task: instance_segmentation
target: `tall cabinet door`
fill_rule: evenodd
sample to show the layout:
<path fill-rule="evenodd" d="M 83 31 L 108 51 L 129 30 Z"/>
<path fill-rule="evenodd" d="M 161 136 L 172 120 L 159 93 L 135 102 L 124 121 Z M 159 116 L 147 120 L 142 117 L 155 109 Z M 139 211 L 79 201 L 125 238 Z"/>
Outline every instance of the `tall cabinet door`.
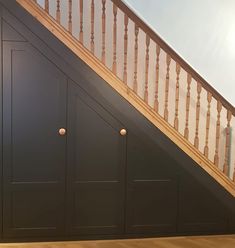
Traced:
<path fill-rule="evenodd" d="M 70 235 L 94 235 L 119 234 L 123 232 L 124 228 L 124 213 L 125 195 L 124 188 L 126 136 L 120 136 L 119 130 L 124 126 L 92 99 L 75 84 L 69 81 L 68 110 L 68 224 L 68 230 Z"/>
<path fill-rule="evenodd" d="M 26 42 L 4 42 L 3 49 L 3 69 L 4 73 L 3 78 L 3 167 L 3 237 L 18 237 L 53 236 L 61 234 L 64 230 L 65 208 L 65 176 L 66 136 L 60 136 L 58 130 L 66 125 L 66 113 L 67 79 L 55 66 L 40 53 Z"/>

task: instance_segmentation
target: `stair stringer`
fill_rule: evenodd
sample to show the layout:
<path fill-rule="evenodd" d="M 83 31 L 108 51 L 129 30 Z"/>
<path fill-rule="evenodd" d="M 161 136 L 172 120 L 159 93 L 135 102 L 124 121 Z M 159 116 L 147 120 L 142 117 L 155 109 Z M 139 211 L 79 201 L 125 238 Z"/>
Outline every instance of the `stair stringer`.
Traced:
<path fill-rule="evenodd" d="M 25 9 L 64 44 L 76 55 L 83 61 L 96 73 L 142 114 L 146 118 L 172 141 L 183 151 L 189 156 L 212 177 L 233 196 L 235 196 L 235 185 L 233 181 L 227 177 L 211 162 L 198 150 L 178 132 L 147 104 L 126 85 L 108 68 L 98 59 L 64 28 L 60 25 L 49 15 L 34 2 L 30 0 L 15 0 Z"/>

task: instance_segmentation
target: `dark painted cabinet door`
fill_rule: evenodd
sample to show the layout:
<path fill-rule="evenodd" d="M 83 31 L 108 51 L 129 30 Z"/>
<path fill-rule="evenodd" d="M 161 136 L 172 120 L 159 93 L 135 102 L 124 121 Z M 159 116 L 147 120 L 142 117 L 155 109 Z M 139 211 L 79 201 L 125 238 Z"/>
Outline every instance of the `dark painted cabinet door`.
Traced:
<path fill-rule="evenodd" d="M 136 136 L 133 132 L 129 132 L 128 138 L 127 155 L 127 216 L 126 221 L 127 233 L 152 234 L 159 234 L 176 233 L 177 228 L 178 194 L 178 171 L 174 160 L 173 160 L 158 146 L 154 145 L 144 138 L 145 136 L 138 133 Z"/>
<path fill-rule="evenodd" d="M 88 235 L 119 234 L 124 232 L 124 204 L 125 188 L 124 184 L 125 172 L 125 149 L 126 137 L 119 134 L 120 129 L 123 127 L 117 120 L 84 92 L 76 85 L 70 82 L 69 86 L 68 105 L 68 198 L 68 231 L 70 235 Z"/>
<path fill-rule="evenodd" d="M 66 111 L 67 79 L 55 66 L 40 53 L 26 42 L 4 42 L 3 67 L 3 131 L 4 135 L 3 140 L 3 175 L 4 179 L 3 188 L 3 233 L 4 237 L 54 236 L 64 232 L 65 196 L 65 170 L 66 136 L 59 136 L 58 129 L 66 125 Z"/>

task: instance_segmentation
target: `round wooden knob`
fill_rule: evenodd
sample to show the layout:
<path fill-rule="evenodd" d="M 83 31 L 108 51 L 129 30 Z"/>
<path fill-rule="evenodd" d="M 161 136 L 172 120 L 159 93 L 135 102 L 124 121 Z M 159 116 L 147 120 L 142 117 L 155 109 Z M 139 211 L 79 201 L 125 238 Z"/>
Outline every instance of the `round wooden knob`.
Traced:
<path fill-rule="evenodd" d="M 60 128 L 59 130 L 59 134 L 62 136 L 64 136 L 66 133 L 66 129 L 64 128 Z"/>
<path fill-rule="evenodd" d="M 124 136 L 127 134 L 127 130 L 125 129 L 121 129 L 120 132 L 121 135 Z"/>

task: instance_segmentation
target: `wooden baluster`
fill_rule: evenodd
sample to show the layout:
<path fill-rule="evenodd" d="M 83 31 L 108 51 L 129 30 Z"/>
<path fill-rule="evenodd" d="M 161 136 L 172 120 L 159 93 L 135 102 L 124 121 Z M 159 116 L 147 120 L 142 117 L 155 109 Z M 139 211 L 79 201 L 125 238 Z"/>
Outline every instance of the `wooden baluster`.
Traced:
<path fill-rule="evenodd" d="M 170 68 L 171 58 L 169 54 L 167 54 L 166 57 L 167 70 L 166 74 L 166 78 L 165 93 L 165 101 L 164 114 L 164 118 L 167 122 L 168 120 L 168 103 L 169 87 L 170 72 Z"/>
<path fill-rule="evenodd" d="M 208 159 L 209 151 L 208 143 L 209 141 L 209 136 L 210 120 L 210 112 L 212 97 L 212 95 L 208 90 L 207 95 L 207 99 L 208 103 L 207 108 L 207 112 L 206 127 L 206 134 L 205 141 L 204 154 Z"/>
<path fill-rule="evenodd" d="M 91 0 L 91 37 L 90 48 L 92 53 L 94 54 L 94 11 L 95 7 L 94 0 Z"/>
<path fill-rule="evenodd" d="M 235 182 L 235 163 L 234 165 L 233 178 L 233 182 Z"/>
<path fill-rule="evenodd" d="M 134 78 L 133 89 L 135 93 L 137 93 L 138 87 L 137 79 L 138 63 L 138 40 L 139 28 L 135 23 L 135 46 L 134 51 L 135 49 L 134 64 Z"/>
<path fill-rule="evenodd" d="M 72 0 L 68 0 L 68 30 L 71 35 L 72 33 Z"/>
<path fill-rule="evenodd" d="M 125 25 L 124 32 L 124 63 L 123 78 L 124 83 L 127 84 L 127 57 L 128 41 L 128 23 L 129 19 L 127 15 L 125 13 L 124 18 L 124 27 Z"/>
<path fill-rule="evenodd" d="M 148 80 L 149 64 L 149 48 L 150 42 L 150 38 L 146 33 L 146 56 L 145 71 L 145 84 L 144 99 L 145 102 L 148 103 Z"/>
<path fill-rule="evenodd" d="M 219 162 L 219 157 L 218 153 L 219 149 L 220 133 L 220 114 L 222 109 L 222 105 L 221 102 L 217 101 L 217 116 L 216 131 L 216 137 L 215 152 L 214 159 L 214 163 L 218 168 Z"/>
<path fill-rule="evenodd" d="M 57 0 L 56 14 L 56 20 L 59 24 L 61 20 L 60 7 L 60 0 Z"/>
<path fill-rule="evenodd" d="M 159 80 L 159 60 L 160 52 L 161 50 L 159 45 L 157 43 L 156 46 L 156 75 L 155 90 L 154 109 L 158 114 L 159 108 L 158 94 Z"/>
<path fill-rule="evenodd" d="M 106 16 L 105 12 L 106 8 L 105 6 L 106 4 L 106 0 L 102 0 L 102 63 L 105 64 L 105 40 L 106 24 Z"/>
<path fill-rule="evenodd" d="M 201 84 L 198 81 L 197 84 L 197 98 L 196 113 L 196 123 L 195 134 L 194 145 L 198 150 L 199 144 L 199 135 L 198 137 L 199 132 L 199 128 L 200 112 L 200 96 L 202 88 Z"/>
<path fill-rule="evenodd" d="M 50 14 L 49 13 L 49 0 L 45 0 L 45 9 L 46 13 Z"/>
<path fill-rule="evenodd" d="M 117 72 L 117 60 L 116 62 L 117 58 L 117 10 L 118 10 L 116 5 L 114 3 L 113 6 L 113 14 L 114 18 L 113 25 L 113 61 L 112 70 L 115 75 Z"/>
<path fill-rule="evenodd" d="M 224 174 L 228 175 L 229 173 L 229 153 L 230 137 L 230 124 L 232 116 L 231 111 L 227 110 L 227 119 L 226 136 L 225 153 L 225 159 L 223 169 Z"/>
<path fill-rule="evenodd" d="M 178 115 L 179 99 L 179 80 L 181 67 L 180 66 L 177 62 L 176 64 L 176 85 L 175 100 L 175 115 L 174 124 L 174 128 L 178 131 L 179 122 Z"/>
<path fill-rule="evenodd" d="M 184 133 L 184 137 L 188 140 L 189 136 L 189 127 L 188 129 L 189 121 L 189 116 L 190 100 L 190 93 L 192 78 L 192 77 L 188 72 L 187 77 L 187 90 L 186 105 L 186 120 Z"/>
<path fill-rule="evenodd" d="M 79 5 L 80 13 L 80 24 L 79 39 L 80 41 L 83 45 L 83 0 L 80 0 L 80 7 Z"/>

